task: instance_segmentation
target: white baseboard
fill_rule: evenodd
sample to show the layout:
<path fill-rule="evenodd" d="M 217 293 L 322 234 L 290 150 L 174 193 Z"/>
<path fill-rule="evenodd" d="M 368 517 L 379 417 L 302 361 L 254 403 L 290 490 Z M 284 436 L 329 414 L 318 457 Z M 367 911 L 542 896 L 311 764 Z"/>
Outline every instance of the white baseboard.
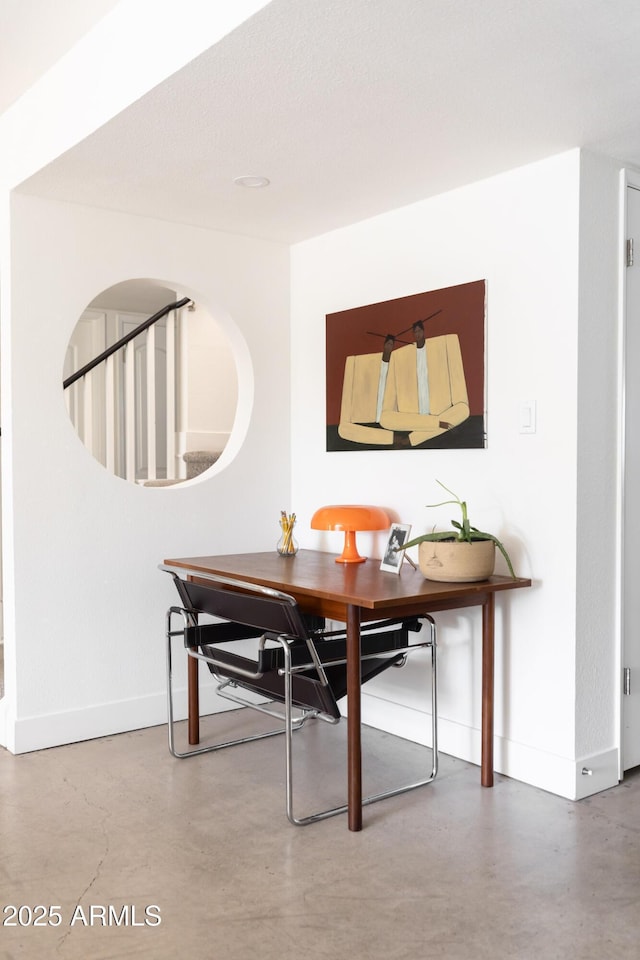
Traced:
<path fill-rule="evenodd" d="M 12 753 L 19 754 L 165 724 L 167 720 L 166 693 L 160 692 L 146 697 L 108 703 L 65 712 L 15 720 L 12 731 L 5 729 L 7 749 Z M 220 699 L 216 694 L 214 688 L 203 684 L 200 690 L 201 715 L 235 709 L 234 705 Z M 174 715 L 176 720 L 184 720 L 187 715 L 187 697 L 186 688 L 175 688 Z"/>
<path fill-rule="evenodd" d="M 618 750 L 614 749 L 578 760 L 559 756 L 496 736 L 494 740 L 494 768 L 496 772 L 571 800 L 578 800 L 616 785 L 618 781 Z M 415 742 L 430 745 L 430 715 L 362 691 L 362 721 L 367 724 Z M 438 725 L 439 750 L 449 755 L 479 765 L 481 756 L 481 731 L 440 717 Z M 582 773 L 582 768 L 591 769 L 591 775 Z"/>
<path fill-rule="evenodd" d="M 619 751 L 615 748 L 610 750 L 584 757 L 575 763 L 575 799 L 581 799 L 616 785 L 619 781 L 618 771 L 619 767 Z"/>
<path fill-rule="evenodd" d="M 5 702 L 0 700 L 0 739 L 11 752 L 18 754 L 164 724 L 167 718 L 166 696 L 163 691 L 146 697 L 109 703 L 55 714 L 19 719 L 12 725 L 5 716 Z M 618 750 L 613 749 L 576 760 L 555 755 L 497 736 L 494 740 L 494 767 L 496 772 L 571 800 L 579 800 L 616 785 L 618 781 Z M 431 718 L 429 714 L 381 698 L 364 691 L 362 697 L 362 719 L 363 723 L 415 742 L 430 746 Z M 479 766 L 481 753 L 481 731 L 440 717 L 438 729 L 440 751 Z M 205 714 L 234 709 L 233 705 L 218 698 L 213 687 L 203 683 L 200 693 L 201 714 Z M 179 721 L 187 716 L 186 688 L 177 688 L 175 694 L 175 717 Z"/>

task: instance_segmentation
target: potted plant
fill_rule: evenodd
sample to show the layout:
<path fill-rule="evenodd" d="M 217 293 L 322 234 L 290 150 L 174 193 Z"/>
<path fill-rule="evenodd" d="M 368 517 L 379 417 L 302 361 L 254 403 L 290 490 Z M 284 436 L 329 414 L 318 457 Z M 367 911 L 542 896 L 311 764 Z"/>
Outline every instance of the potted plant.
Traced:
<path fill-rule="evenodd" d="M 495 547 L 498 547 L 506 561 L 511 577 L 516 578 L 511 560 L 506 549 L 499 539 L 493 535 L 479 530 L 471 525 L 468 516 L 466 503 L 439 481 L 435 481 L 454 498 L 437 504 L 426 505 L 430 508 L 456 503 L 461 509 L 462 522 L 451 520 L 454 529 L 440 532 L 433 531 L 413 539 L 400 548 L 404 550 L 419 544 L 419 567 L 425 578 L 445 582 L 469 582 L 487 579 L 493 573 L 495 562 Z"/>

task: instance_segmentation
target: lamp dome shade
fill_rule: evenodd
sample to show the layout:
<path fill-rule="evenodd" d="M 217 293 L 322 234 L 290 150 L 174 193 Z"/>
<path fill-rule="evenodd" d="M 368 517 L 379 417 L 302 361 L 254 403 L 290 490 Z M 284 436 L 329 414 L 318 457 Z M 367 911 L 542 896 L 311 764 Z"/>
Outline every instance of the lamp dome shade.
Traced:
<path fill-rule="evenodd" d="M 368 505 L 329 505 L 319 508 L 314 514 L 311 521 L 311 529 L 336 530 L 345 531 L 345 541 L 342 555 L 335 562 L 364 562 L 365 558 L 360 556 L 357 551 L 355 537 L 355 532 L 359 530 L 378 530 L 387 529 L 390 525 L 390 520 L 386 512 L 380 507 Z"/>

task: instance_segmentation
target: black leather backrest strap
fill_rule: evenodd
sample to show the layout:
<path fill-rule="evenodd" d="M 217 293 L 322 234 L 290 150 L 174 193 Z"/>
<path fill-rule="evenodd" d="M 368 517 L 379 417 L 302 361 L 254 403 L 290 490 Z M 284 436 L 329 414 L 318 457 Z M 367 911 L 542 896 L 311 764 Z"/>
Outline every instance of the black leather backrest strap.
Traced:
<path fill-rule="evenodd" d="M 232 590 L 215 584 L 207 585 L 176 578 L 176 584 L 185 607 L 248 626 L 257 628 L 263 632 L 270 632 L 295 638 L 306 638 L 307 634 L 303 620 L 295 602 L 249 592 Z"/>

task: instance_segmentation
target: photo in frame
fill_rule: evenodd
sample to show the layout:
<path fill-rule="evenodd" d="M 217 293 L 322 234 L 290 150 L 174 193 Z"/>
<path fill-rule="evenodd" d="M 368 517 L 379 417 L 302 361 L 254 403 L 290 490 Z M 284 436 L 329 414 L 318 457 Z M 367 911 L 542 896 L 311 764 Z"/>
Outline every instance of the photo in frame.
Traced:
<path fill-rule="evenodd" d="M 399 573 L 405 557 L 405 553 L 400 549 L 409 538 L 411 528 L 411 524 L 396 523 L 392 523 L 387 542 L 379 570 L 398 574 Z"/>
<path fill-rule="evenodd" d="M 485 399 L 486 281 L 479 280 L 326 315 L 326 451 L 339 451 L 484 448 L 486 444 L 486 404 Z"/>

